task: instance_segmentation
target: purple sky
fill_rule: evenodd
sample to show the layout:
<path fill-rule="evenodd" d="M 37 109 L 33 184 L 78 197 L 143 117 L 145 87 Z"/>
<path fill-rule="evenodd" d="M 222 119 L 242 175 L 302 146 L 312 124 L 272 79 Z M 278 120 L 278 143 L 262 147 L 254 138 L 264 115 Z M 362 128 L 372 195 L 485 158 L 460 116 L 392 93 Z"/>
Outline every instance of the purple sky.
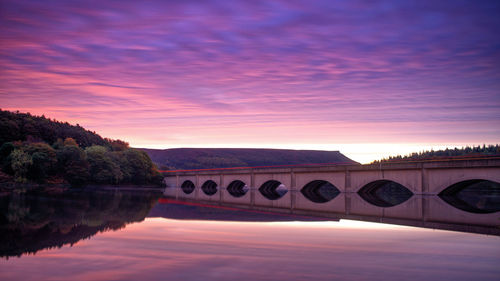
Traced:
<path fill-rule="evenodd" d="M 0 108 L 25 111 L 79 124 L 108 137 L 126 139 L 134 146 L 151 147 L 277 147 L 319 149 L 339 149 L 355 159 L 363 161 L 382 155 L 434 146 L 497 143 L 500 139 L 500 1 L 385 1 L 298 1 L 2 1 L 0 5 Z"/>

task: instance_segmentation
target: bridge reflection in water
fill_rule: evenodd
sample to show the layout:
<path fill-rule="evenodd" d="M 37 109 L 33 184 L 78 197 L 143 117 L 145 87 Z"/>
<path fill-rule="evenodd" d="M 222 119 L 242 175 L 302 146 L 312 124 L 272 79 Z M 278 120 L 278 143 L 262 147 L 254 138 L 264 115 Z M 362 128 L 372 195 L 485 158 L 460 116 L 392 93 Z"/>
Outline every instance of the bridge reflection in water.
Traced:
<path fill-rule="evenodd" d="M 178 201 L 239 208 L 260 211 L 266 211 L 340 219 L 349 219 L 470 232 L 500 235 L 500 159 L 487 159 L 444 162 L 395 164 L 381 166 L 371 165 L 315 167 L 268 168 L 225 170 L 179 171 L 167 174 L 165 196 Z"/>

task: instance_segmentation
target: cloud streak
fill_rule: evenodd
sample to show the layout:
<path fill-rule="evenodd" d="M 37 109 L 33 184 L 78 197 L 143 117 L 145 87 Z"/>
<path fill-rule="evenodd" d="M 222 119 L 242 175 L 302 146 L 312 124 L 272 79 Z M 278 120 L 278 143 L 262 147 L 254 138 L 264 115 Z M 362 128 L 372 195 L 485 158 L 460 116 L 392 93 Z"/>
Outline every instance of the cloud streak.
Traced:
<path fill-rule="evenodd" d="M 88 1 L 3 1 L 0 18 L 0 99 L 2 108 L 26 111 L 77 122 L 110 137 L 129 139 L 133 145 L 150 145 L 170 147 L 189 145 L 207 146 L 220 144 L 220 136 L 228 137 L 234 144 L 263 143 L 266 139 L 255 132 L 278 128 L 281 136 L 267 141 L 272 144 L 294 136 L 297 144 L 310 143 L 309 137 L 298 137 L 296 132 L 323 135 L 322 143 L 339 143 L 338 135 L 346 136 L 342 141 L 357 141 L 361 129 L 365 139 L 378 139 L 387 134 L 395 142 L 413 142 L 415 134 L 422 134 L 418 141 L 436 139 L 435 131 L 443 143 L 472 142 L 495 142 L 500 138 L 500 72 L 499 5 L 497 1 L 438 1 L 419 1 L 415 3 L 348 1 L 333 4 L 329 1 L 188 1 L 184 2 Z M 200 125 L 208 136 L 196 143 Z M 140 137 L 132 130 L 138 124 L 142 124 Z M 158 136 L 158 131 L 165 132 L 165 139 Z M 325 135 L 330 128 L 340 130 Z M 176 142 L 171 136 L 180 136 Z"/>

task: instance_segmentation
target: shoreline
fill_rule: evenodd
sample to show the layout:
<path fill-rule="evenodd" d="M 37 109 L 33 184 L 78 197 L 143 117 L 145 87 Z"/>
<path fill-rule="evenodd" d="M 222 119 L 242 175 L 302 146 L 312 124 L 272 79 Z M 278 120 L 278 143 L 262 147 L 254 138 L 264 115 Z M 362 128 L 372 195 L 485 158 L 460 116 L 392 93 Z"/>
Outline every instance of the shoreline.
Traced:
<path fill-rule="evenodd" d="M 30 191 L 57 192 L 61 192 L 75 190 L 88 191 L 111 190 L 138 191 L 163 191 L 165 187 L 150 185 L 134 185 L 130 184 L 124 185 L 106 185 L 92 184 L 86 185 L 82 187 L 71 187 L 71 185 L 67 183 L 59 184 L 52 184 L 22 183 L 8 182 L 0 183 L 0 193 L 7 192 L 13 192 L 18 191 L 25 192 Z"/>

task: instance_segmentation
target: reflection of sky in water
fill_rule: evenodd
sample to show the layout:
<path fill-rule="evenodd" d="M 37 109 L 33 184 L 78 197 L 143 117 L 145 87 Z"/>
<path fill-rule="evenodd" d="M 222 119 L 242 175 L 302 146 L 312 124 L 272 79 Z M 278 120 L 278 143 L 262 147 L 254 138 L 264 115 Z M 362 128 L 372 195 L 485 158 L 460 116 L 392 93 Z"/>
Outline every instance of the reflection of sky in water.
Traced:
<path fill-rule="evenodd" d="M 36 255 L 0 261 L 0 280 L 38 280 L 43 279 L 64 280 L 113 280 L 117 279 L 136 280 L 318 280 L 348 279 L 363 280 L 496 280 L 500 274 L 500 237 L 342 220 L 338 222 L 293 222 L 265 223 L 194 221 L 148 218 L 144 222 L 128 225 L 125 230 L 101 233 L 88 240 L 82 240 L 72 247 L 66 246 L 60 249 L 39 251 Z"/>

